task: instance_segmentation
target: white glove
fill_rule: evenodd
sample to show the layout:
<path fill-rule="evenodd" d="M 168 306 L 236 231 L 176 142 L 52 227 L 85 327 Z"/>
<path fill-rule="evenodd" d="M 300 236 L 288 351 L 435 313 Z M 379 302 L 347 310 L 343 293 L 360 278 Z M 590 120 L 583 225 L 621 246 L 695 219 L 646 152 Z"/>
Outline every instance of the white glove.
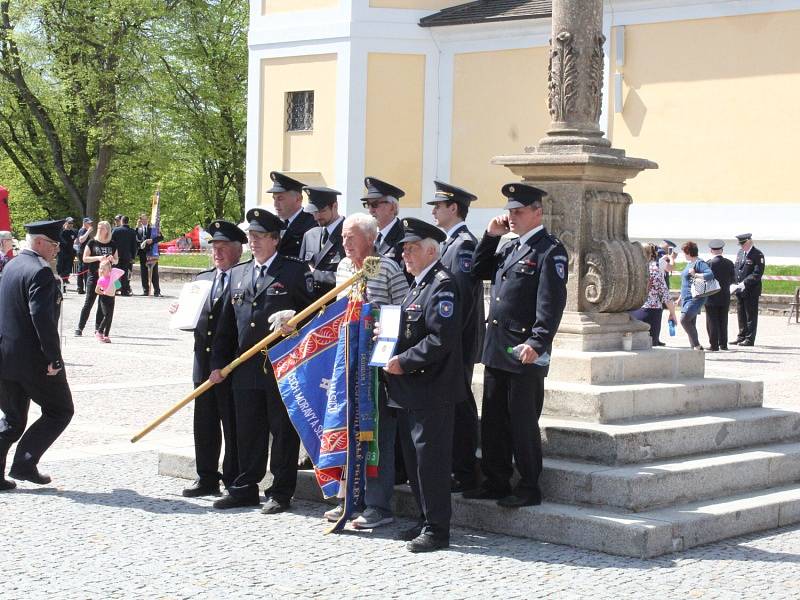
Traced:
<path fill-rule="evenodd" d="M 268 322 L 271 326 L 269 331 L 275 331 L 280 328 L 290 320 L 297 312 L 293 310 L 283 310 L 277 312 L 273 314 L 268 318 Z"/>
<path fill-rule="evenodd" d="M 742 282 L 737 285 L 737 291 L 741 292 L 742 291 L 745 289 L 745 284 Z"/>

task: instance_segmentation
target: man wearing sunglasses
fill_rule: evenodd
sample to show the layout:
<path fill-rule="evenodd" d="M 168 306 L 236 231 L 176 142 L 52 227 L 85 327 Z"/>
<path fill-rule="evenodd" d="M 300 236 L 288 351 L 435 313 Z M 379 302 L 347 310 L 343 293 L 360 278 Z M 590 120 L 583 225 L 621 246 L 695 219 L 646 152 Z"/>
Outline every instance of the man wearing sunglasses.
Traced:
<path fill-rule="evenodd" d="M 402 257 L 402 245 L 400 241 L 403 237 L 405 232 L 402 224 L 398 218 L 399 206 L 399 199 L 406 194 L 402 189 L 374 177 L 368 176 L 364 180 L 367 191 L 362 200 L 362 205 L 378 223 L 378 233 L 375 243 L 377 253 L 393 260 L 403 268 Z"/>

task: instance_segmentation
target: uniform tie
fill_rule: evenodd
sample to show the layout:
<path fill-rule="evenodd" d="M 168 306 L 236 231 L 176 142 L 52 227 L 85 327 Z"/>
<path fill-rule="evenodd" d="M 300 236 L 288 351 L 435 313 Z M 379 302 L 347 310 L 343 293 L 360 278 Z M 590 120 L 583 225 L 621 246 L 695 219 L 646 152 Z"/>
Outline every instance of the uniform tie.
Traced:
<path fill-rule="evenodd" d="M 266 265 L 261 265 L 258 270 L 254 278 L 254 293 L 257 293 L 259 288 L 260 282 L 263 278 L 266 271 Z"/>
<path fill-rule="evenodd" d="M 326 226 L 323 230 L 322 241 L 320 249 L 327 243 L 329 236 L 328 230 Z"/>
<path fill-rule="evenodd" d="M 226 273 L 222 271 L 217 279 L 215 287 L 212 293 L 212 302 L 215 303 L 217 302 L 224 291 L 225 287 Z"/>

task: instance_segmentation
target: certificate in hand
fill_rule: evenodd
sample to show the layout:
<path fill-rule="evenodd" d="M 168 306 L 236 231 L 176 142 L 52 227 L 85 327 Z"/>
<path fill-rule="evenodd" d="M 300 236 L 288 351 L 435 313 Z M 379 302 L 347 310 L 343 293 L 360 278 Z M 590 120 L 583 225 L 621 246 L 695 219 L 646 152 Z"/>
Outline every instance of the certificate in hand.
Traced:
<path fill-rule="evenodd" d="M 380 334 L 375 344 L 369 366 L 385 366 L 393 355 L 399 336 L 402 312 L 400 306 L 396 305 L 385 305 L 381 307 L 379 320 L 380 326 Z"/>
<path fill-rule="evenodd" d="M 207 301 L 213 282 L 212 280 L 200 280 L 187 283 L 182 287 L 178 302 L 178 309 L 172 316 L 170 323 L 170 328 L 190 331 L 195 329 L 204 304 Z"/>

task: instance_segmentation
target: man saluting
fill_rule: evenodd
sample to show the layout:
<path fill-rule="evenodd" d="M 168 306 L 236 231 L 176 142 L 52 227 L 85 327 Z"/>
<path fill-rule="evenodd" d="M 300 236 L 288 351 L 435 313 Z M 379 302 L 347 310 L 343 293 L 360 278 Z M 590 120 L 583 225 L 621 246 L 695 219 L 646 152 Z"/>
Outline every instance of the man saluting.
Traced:
<path fill-rule="evenodd" d="M 24 250 L 4 269 L 0 288 L 0 408 L 4 414 L 0 422 L 0 491 L 12 490 L 17 484 L 4 478 L 6 457 L 12 444 L 19 441 L 9 474 L 12 478 L 46 485 L 52 479 L 38 470 L 38 464 L 43 454 L 67 427 L 74 413 L 74 406 L 64 370 L 57 325 L 61 306 L 60 285 L 49 265 L 58 250 L 60 232 L 65 220 L 36 222 L 25 225 L 29 248 Z M 25 432 L 28 410 L 31 399 L 41 407 L 42 416 Z"/>

